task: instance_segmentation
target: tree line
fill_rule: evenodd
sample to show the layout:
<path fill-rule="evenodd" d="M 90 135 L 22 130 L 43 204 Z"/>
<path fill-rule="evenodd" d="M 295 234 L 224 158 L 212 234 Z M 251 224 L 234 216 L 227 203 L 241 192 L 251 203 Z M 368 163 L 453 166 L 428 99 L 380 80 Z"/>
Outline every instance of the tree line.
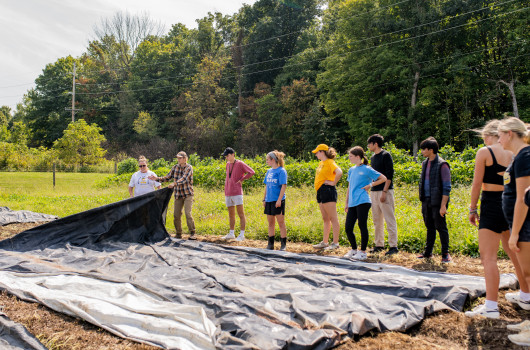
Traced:
<path fill-rule="evenodd" d="M 145 15 L 117 14 L 94 25 L 94 38 L 81 56 L 60 58 L 46 66 L 15 111 L 3 106 L 0 112 L 1 141 L 21 143 L 31 147 L 52 147 L 63 135 L 71 120 L 71 113 L 64 108 L 71 106 L 72 72 L 76 64 L 76 117 L 102 129 L 109 156 L 124 152 L 132 156 L 143 154 L 153 159 L 164 157 L 170 159 L 181 149 L 204 156 L 217 156 L 224 147 L 232 146 L 240 153 L 251 156 L 277 148 L 294 157 L 305 157 L 316 144 L 327 143 L 343 152 L 353 144 L 364 145 L 369 134 L 380 133 L 399 147 L 417 152 L 418 143 L 430 135 L 458 150 L 479 142 L 469 131 L 508 113 L 530 122 L 530 89 L 528 12 L 530 1 L 518 0 L 258 0 L 252 5 L 245 5 L 233 15 L 214 13 L 197 20 L 197 28 L 189 28 L 179 22 L 164 34 L 159 24 Z"/>

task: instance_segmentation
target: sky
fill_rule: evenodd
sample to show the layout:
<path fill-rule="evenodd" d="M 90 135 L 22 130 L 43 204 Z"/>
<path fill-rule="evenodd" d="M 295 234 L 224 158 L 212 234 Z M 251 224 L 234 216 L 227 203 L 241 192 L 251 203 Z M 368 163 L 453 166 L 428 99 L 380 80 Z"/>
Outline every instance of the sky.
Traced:
<path fill-rule="evenodd" d="M 109 18 L 119 11 L 127 11 L 131 14 L 147 13 L 153 20 L 162 22 L 168 31 L 173 24 L 181 22 L 190 28 L 196 28 L 196 19 L 206 16 L 208 12 L 220 12 L 226 15 L 235 13 L 245 4 L 252 4 L 257 0 L 104 0 L 0 0 L 0 106 L 7 105 L 14 110 L 26 92 L 34 86 L 34 81 L 48 63 L 53 63 L 59 58 L 71 55 L 76 58 L 86 51 L 89 40 L 94 39 L 93 28 L 103 18 Z"/>

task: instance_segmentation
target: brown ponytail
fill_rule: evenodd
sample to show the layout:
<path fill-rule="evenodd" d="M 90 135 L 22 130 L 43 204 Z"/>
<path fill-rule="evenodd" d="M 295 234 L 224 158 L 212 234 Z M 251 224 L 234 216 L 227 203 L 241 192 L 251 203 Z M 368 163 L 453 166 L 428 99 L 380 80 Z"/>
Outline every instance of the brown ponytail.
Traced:
<path fill-rule="evenodd" d="M 328 159 L 334 159 L 336 157 L 337 153 L 335 149 L 331 147 L 326 151 L 324 151 L 325 154 Z"/>
<path fill-rule="evenodd" d="M 362 159 L 362 163 L 366 165 L 368 165 L 368 158 L 367 158 L 363 149 L 361 146 L 355 146 L 349 150 L 349 153 L 359 157 Z"/>

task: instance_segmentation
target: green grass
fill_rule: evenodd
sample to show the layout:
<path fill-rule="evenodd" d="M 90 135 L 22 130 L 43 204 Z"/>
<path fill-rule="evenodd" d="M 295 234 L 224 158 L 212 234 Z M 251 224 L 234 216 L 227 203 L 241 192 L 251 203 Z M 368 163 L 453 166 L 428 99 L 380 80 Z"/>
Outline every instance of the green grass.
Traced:
<path fill-rule="evenodd" d="M 0 205 L 8 207 L 13 210 L 28 210 L 55 215 L 62 217 L 128 198 L 127 185 L 112 186 L 107 188 L 98 188 L 95 184 L 105 178 L 108 174 L 78 173 L 57 173 L 55 189 L 53 185 L 52 173 L 0 173 L 5 178 L 0 187 Z M 286 221 L 289 241 L 316 243 L 322 239 L 322 223 L 314 189 L 310 187 L 294 188 L 287 188 L 286 213 Z M 417 186 L 402 186 L 395 189 L 396 199 L 396 213 L 398 228 L 398 239 L 400 249 L 412 252 L 421 252 L 425 242 L 425 230 L 421 214 L 421 205 L 418 199 Z M 478 245 L 477 230 L 467 222 L 470 189 L 467 185 L 453 188 L 447 219 L 449 228 L 451 252 L 474 256 L 478 256 Z M 193 212 L 198 234 L 225 235 L 228 231 L 228 216 L 224 201 L 223 189 L 213 190 L 195 187 L 195 201 Z M 247 220 L 247 234 L 248 238 L 265 239 L 267 235 L 267 225 L 262 205 L 263 187 L 245 192 L 245 209 Z M 344 209 L 345 188 L 339 188 L 339 201 L 337 205 L 341 227 L 341 245 L 348 245 L 344 229 L 345 214 Z M 174 232 L 173 219 L 173 202 L 171 200 L 167 218 L 167 227 L 169 232 Z M 373 241 L 373 224 L 369 219 L 370 245 Z M 436 240 L 435 253 L 440 253 L 439 239 Z"/>

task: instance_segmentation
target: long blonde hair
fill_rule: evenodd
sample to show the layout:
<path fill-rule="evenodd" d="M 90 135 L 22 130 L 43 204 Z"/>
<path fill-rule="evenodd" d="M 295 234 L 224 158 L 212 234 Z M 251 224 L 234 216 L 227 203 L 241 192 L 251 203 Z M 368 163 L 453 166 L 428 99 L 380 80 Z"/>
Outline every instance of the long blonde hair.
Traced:
<path fill-rule="evenodd" d="M 501 120 L 498 127 L 498 131 L 505 132 L 511 131 L 519 137 L 523 139 L 526 143 L 530 144 L 530 133 L 529 131 L 530 125 L 525 123 L 519 119 L 514 117 L 509 117 Z"/>
<path fill-rule="evenodd" d="M 493 119 L 486 123 L 486 125 L 482 128 L 472 130 L 475 131 L 478 135 L 479 136 L 483 138 L 487 136 L 491 136 L 498 137 L 498 131 L 500 122 L 501 121 L 497 119 Z"/>

